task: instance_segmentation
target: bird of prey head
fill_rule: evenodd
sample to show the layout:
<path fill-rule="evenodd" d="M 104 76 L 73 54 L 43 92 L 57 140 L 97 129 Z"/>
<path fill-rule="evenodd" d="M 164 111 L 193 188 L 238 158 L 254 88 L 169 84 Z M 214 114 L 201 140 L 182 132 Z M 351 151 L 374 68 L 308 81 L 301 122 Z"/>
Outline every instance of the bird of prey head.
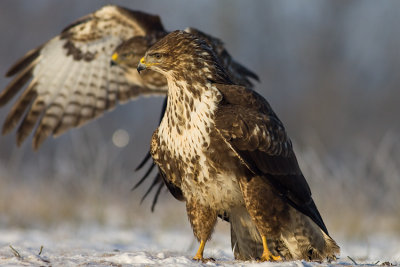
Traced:
<path fill-rule="evenodd" d="M 199 72 L 198 74 L 205 74 L 207 79 L 214 81 L 214 82 L 223 81 L 227 83 L 232 83 L 232 80 L 225 70 L 221 65 L 220 61 L 214 52 L 213 48 L 209 45 L 207 41 L 198 36 L 182 31 L 174 31 L 168 35 L 168 38 L 163 38 L 148 50 L 143 58 L 139 62 L 137 70 L 140 72 L 146 69 L 154 70 L 164 75 L 168 78 L 176 78 L 191 72 Z M 170 43 L 172 39 L 175 42 L 173 47 Z M 183 74 L 181 71 L 182 69 L 186 71 Z"/>

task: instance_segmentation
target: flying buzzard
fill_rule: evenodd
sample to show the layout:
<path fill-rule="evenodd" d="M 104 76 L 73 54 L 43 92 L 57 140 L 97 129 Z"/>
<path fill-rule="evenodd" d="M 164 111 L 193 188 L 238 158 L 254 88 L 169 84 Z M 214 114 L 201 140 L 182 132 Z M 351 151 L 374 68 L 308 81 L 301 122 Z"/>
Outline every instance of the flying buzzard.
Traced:
<path fill-rule="evenodd" d="M 165 113 L 159 126 L 153 135 L 151 143 L 151 154 L 172 194 L 177 198 L 186 202 L 187 213 L 195 236 L 201 244 L 194 258 L 203 261 L 203 252 L 206 241 L 210 238 L 218 216 L 228 216 L 237 242 L 237 250 L 251 250 L 249 238 L 256 244 L 262 244 L 262 252 L 245 252 L 264 261 L 298 259 L 313 260 L 334 259 L 339 248 L 328 232 L 311 196 L 309 187 L 299 167 L 289 139 L 282 124 L 266 100 L 255 92 L 234 83 L 209 45 L 197 36 L 181 31 L 175 31 L 166 36 L 149 49 L 138 65 L 139 72 L 145 69 L 153 70 L 165 76 L 168 82 L 168 100 Z"/>
<path fill-rule="evenodd" d="M 114 108 L 117 102 L 122 103 L 140 96 L 166 94 L 166 79 L 157 73 L 150 72 L 140 77 L 136 70 L 136 65 L 147 49 L 156 41 L 167 34 L 158 16 L 151 15 L 117 6 L 109 5 L 79 19 L 64 29 L 61 33 L 44 44 L 30 51 L 13 65 L 6 74 L 7 77 L 16 76 L 0 94 L 0 107 L 6 105 L 27 83 L 28 85 L 10 111 L 3 125 L 2 133 L 7 134 L 17 126 L 17 144 L 21 145 L 33 130 L 33 149 L 38 149 L 44 140 L 50 136 L 59 136 L 70 128 L 82 126 L 89 121 L 100 116 L 106 111 Z M 215 44 L 222 61 L 231 72 L 232 78 L 245 85 L 251 84 L 248 78 L 257 78 L 257 76 L 233 60 L 218 39 L 205 35 Z M 119 66 L 110 66 L 110 60 L 117 47 L 120 52 L 120 59 L 114 54 L 113 59 L 118 62 Z M 202 33 L 189 27 L 188 31 Z M 126 47 L 129 47 L 129 54 L 124 52 Z"/>

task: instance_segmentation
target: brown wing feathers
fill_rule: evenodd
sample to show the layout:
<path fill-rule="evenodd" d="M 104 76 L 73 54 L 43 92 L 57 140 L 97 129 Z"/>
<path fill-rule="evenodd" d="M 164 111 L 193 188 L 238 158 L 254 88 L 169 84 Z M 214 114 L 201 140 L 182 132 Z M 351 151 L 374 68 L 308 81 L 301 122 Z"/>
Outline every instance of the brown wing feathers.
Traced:
<path fill-rule="evenodd" d="M 294 207 L 311 218 L 323 231 L 328 234 L 327 229 L 311 197 L 311 191 L 300 169 L 290 141 L 282 124 L 270 107 L 268 103 L 264 100 L 255 92 L 240 86 L 221 85 L 217 85 L 218 89 L 223 93 L 224 99 L 217 113 L 216 126 L 223 137 L 231 146 L 252 172 L 263 177 L 277 189 L 280 195 L 284 198 Z"/>
<path fill-rule="evenodd" d="M 36 81 L 32 81 L 28 87 L 19 98 L 12 108 L 8 115 L 7 116 L 3 125 L 2 132 L 3 135 L 8 133 L 14 128 L 15 128 L 18 123 L 24 114 L 26 109 L 30 106 L 31 102 L 37 97 L 37 92 L 35 89 L 37 83 Z"/>
<path fill-rule="evenodd" d="M 41 52 L 37 49 L 31 51 L 25 56 L 10 68 L 10 69 L 6 74 L 7 77 L 12 76 L 18 74 L 7 86 L 0 94 L 0 107 L 8 103 L 20 90 L 32 77 L 32 71 L 36 65 L 38 61 L 38 53 Z"/>

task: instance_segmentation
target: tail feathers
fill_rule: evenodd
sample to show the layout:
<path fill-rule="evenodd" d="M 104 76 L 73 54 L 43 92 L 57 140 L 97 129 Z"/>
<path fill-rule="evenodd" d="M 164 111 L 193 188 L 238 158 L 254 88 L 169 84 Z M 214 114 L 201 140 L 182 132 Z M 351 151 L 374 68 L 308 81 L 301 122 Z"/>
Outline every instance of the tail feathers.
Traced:
<path fill-rule="evenodd" d="M 231 244 L 233 253 L 236 260 L 253 260 L 259 258 L 263 251 L 262 243 L 256 240 L 253 240 L 250 235 L 243 235 L 241 234 L 237 237 L 233 228 L 231 224 Z M 249 229 L 244 229 L 247 230 Z"/>
<path fill-rule="evenodd" d="M 238 260 L 253 260 L 260 257 L 262 255 L 263 249 L 261 237 L 255 225 L 252 221 L 246 209 L 244 207 L 233 210 L 230 215 L 231 231 L 231 244 L 235 259 Z"/>
<path fill-rule="evenodd" d="M 297 260 L 318 261 L 322 261 L 326 260 L 331 261 L 336 260 L 336 255 L 340 254 L 340 249 L 336 242 L 322 230 L 320 230 L 321 236 L 323 239 L 322 243 L 318 245 L 319 242 L 313 244 L 309 241 L 305 243 L 301 242 L 305 240 L 296 240 L 297 249 L 293 250 L 293 246 L 291 256 L 285 259 L 292 260 Z"/>
<path fill-rule="evenodd" d="M 336 255 L 340 253 L 340 248 L 332 238 L 312 220 L 307 216 L 292 209 L 292 224 L 282 231 L 281 238 L 291 254 L 285 259 L 293 260 L 322 261 L 326 259 L 329 261 L 336 259 Z"/>
<path fill-rule="evenodd" d="M 334 240 L 328 235 L 324 233 L 323 234 L 326 244 L 325 253 L 324 257 L 325 257 L 330 261 L 336 260 L 336 255 L 339 255 L 340 251 L 340 248 Z"/>

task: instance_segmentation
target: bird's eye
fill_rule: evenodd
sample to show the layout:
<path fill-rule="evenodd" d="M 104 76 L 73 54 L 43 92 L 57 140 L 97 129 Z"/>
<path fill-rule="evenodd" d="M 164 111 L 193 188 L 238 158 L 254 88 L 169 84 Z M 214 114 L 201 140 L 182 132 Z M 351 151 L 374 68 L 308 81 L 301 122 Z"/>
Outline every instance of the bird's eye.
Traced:
<path fill-rule="evenodd" d="M 162 55 L 163 54 L 158 53 L 154 53 L 156 54 L 153 54 L 153 57 L 157 59 L 161 59 Z"/>

